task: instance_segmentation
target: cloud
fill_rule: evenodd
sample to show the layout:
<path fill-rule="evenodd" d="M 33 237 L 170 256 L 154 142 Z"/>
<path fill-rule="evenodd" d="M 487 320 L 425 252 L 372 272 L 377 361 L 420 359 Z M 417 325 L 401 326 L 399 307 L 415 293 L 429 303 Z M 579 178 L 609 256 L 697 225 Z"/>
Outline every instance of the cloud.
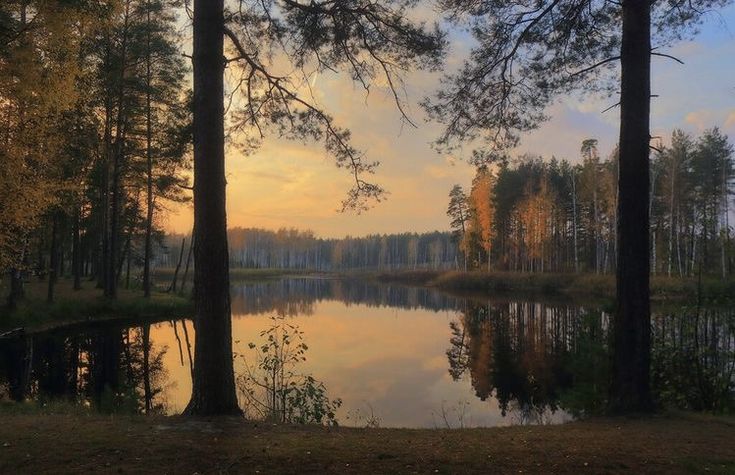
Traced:
<path fill-rule="evenodd" d="M 312 77 L 314 98 L 335 118 L 337 124 L 352 131 L 354 145 L 366 153 L 366 159 L 382 161 L 372 179 L 390 191 L 389 199 L 363 215 L 341 214 L 337 210 L 352 182 L 346 170 L 338 169 L 321 144 L 293 142 L 268 136 L 260 150 L 248 157 L 232 152 L 227 160 L 229 222 L 231 226 L 293 227 L 308 228 L 323 236 L 357 235 L 378 232 L 426 231 L 449 228 L 445 214 L 447 194 L 454 182 L 469 186 L 474 169 L 461 159 L 469 156 L 471 145 L 454 157 L 439 156 L 430 145 L 441 132 L 441 126 L 427 122 L 418 102 L 438 87 L 441 73 L 415 72 L 405 76 L 405 86 L 411 118 L 420 127 L 414 128 L 402 121 L 391 94 L 383 82 L 375 81 L 368 94 L 345 75 L 323 72 L 318 78 Z M 735 134 L 735 90 L 731 75 L 735 67 L 735 41 L 717 25 L 704 24 L 702 38 L 680 44 L 668 51 L 685 61 L 685 66 L 658 58 L 653 62 L 653 90 L 659 97 L 652 102 L 652 130 L 666 139 L 676 126 L 693 132 L 719 125 L 728 133 Z M 601 154 L 609 154 L 617 142 L 619 113 L 616 108 L 601 114 L 615 99 L 569 96 L 562 98 L 548 110 L 551 120 L 532 133 L 524 135 L 516 154 L 527 152 L 577 161 L 581 140 L 592 137 L 599 139 Z M 452 51 L 446 71 L 454 70 L 466 55 L 471 43 L 466 32 L 457 32 L 452 38 Z M 190 205 L 179 207 L 168 218 L 167 229 L 189 232 L 192 221 Z M 722 16 L 731 26 L 735 25 L 735 6 L 722 11 Z M 420 17 L 432 18 L 430 12 L 421 10 Z"/>

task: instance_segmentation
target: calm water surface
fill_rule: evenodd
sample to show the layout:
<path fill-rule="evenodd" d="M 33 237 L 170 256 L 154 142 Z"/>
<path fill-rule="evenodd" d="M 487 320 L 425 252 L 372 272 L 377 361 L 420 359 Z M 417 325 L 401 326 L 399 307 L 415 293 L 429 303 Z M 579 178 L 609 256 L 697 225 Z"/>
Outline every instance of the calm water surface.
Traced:
<path fill-rule="evenodd" d="M 492 426 L 526 423 L 558 423 L 603 407 L 607 376 L 606 335 L 609 317 L 599 306 L 560 301 L 545 302 L 504 298 L 457 298 L 433 290 L 371 284 L 355 280 L 296 278 L 254 283 L 232 284 L 233 346 L 238 374 L 244 371 L 242 358 L 254 357 L 247 343 L 261 341 L 259 334 L 271 324 L 271 316 L 281 315 L 304 332 L 308 357 L 297 369 L 325 383 L 330 397 L 344 401 L 336 416 L 342 425 L 364 426 L 371 420 L 383 427 L 459 427 Z M 4 344 L 5 368 L 0 370 L 7 397 L 12 398 L 19 387 L 29 386 L 32 397 L 47 399 L 60 397 L 140 408 L 144 384 L 142 370 L 145 357 L 149 362 L 153 406 L 172 415 L 184 409 L 191 392 L 190 360 L 195 333 L 191 321 L 174 319 L 149 326 L 150 350 L 146 356 L 143 328 L 102 325 L 48 333 Z M 716 406 L 732 400 L 735 338 L 733 311 L 729 308 L 699 312 L 698 320 L 677 318 L 662 311 L 655 319 L 654 383 L 667 381 L 660 397 L 680 398 L 677 392 L 692 385 L 686 378 L 717 374 L 719 379 L 703 385 L 689 405 Z M 105 395 L 104 384 L 110 380 L 120 381 L 130 397 Z M 705 361 L 705 367 L 693 364 L 695 359 Z M 672 373 L 683 380 L 672 384 Z M 693 363 L 681 368 L 682 361 Z"/>

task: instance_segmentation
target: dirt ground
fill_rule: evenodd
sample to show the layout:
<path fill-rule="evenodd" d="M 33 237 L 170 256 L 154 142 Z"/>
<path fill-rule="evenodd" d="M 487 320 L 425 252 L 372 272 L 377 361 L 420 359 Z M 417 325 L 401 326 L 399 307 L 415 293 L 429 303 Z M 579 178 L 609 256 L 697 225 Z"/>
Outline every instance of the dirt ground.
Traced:
<path fill-rule="evenodd" d="M 595 419 L 558 426 L 544 426 L 450 430 L 364 429 L 281 426 L 253 423 L 235 419 L 190 419 L 178 417 L 59 415 L 0 415 L 0 473 L 167 473 L 174 474 L 237 473 L 653 473 L 735 473 L 735 418 L 685 414 L 646 418 Z"/>

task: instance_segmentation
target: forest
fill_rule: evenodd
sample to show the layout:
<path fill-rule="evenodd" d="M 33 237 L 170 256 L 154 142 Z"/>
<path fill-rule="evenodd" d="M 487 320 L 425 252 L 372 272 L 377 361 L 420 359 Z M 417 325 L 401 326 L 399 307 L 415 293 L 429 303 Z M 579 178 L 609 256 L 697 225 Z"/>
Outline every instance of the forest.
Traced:
<path fill-rule="evenodd" d="M 615 273 L 616 260 L 618 150 L 613 150 L 605 159 L 601 158 L 594 138 L 581 143 L 581 160 L 574 163 L 564 159 L 543 160 L 539 157 L 527 156 L 494 167 L 479 167 L 467 193 L 459 184 L 451 190 L 448 210 L 454 235 L 466 260 L 465 267 L 534 272 L 568 272 Z M 669 145 L 656 149 L 651 159 L 650 197 L 651 273 L 683 277 L 704 273 L 725 278 L 732 274 L 735 261 L 731 224 L 735 186 L 735 169 L 732 143 L 716 127 L 696 137 L 679 130 L 673 131 Z"/>
<path fill-rule="evenodd" d="M 735 22 L 734 1 L 730 0 L 4 0 L 0 1 L 0 376 L 0 473 L 93 472 L 345 472 L 477 473 L 531 471 L 547 473 L 643 471 L 735 470 L 732 413 L 735 409 L 735 340 L 732 290 L 735 286 L 735 155 L 732 102 L 732 37 L 718 34 L 712 23 Z M 477 411 L 478 430 L 451 434 L 454 418 L 463 429 L 467 410 Z M 691 97 L 677 97 L 670 92 L 695 77 L 703 81 Z M 557 423 L 520 432 L 500 426 Z M 443 421 L 446 431 L 429 431 L 431 418 Z M 329 426 L 329 430 L 294 428 L 295 424 Z M 563 131 L 573 145 L 550 135 Z M 183 209 L 185 224 L 170 222 Z M 50 433 L 57 442 L 40 443 Z"/>
<path fill-rule="evenodd" d="M 114 299 L 121 274 L 132 253 L 140 256 L 145 292 L 150 293 L 150 265 L 154 241 L 161 237 L 160 217 L 167 203 L 190 199 L 187 171 L 191 169 L 191 102 L 186 83 L 187 65 L 178 51 L 182 48 L 175 5 L 162 0 L 119 2 L 4 2 L 0 9 L 0 116 L 0 157 L 3 166 L 0 175 L 0 265 L 11 282 L 8 303 L 11 307 L 23 296 L 23 281 L 30 272 L 48 276 L 48 299 L 53 301 L 53 285 L 66 268 L 80 288 L 82 276 L 95 280 L 106 296 Z"/>

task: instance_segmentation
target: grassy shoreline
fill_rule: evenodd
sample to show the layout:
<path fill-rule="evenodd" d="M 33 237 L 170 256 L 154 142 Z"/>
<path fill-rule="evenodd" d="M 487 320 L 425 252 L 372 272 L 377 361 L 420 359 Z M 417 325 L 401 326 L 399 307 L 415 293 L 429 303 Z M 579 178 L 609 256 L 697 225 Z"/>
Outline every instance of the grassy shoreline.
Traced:
<path fill-rule="evenodd" d="M 0 426 L 0 473 L 85 473 L 96 471 L 111 473 L 486 473 L 716 473 L 733 473 L 735 466 L 735 418 L 686 413 L 645 418 L 590 419 L 558 426 L 522 426 L 482 429 L 366 429 L 276 425 L 249 422 L 239 419 L 79 415 L 5 415 Z"/>
<path fill-rule="evenodd" d="M 375 274 L 375 278 L 378 282 L 437 288 L 442 290 L 457 291 L 503 293 L 521 293 L 551 295 L 587 296 L 601 298 L 615 298 L 615 275 L 497 272 L 472 271 L 468 272 L 454 271 L 435 271 L 419 270 L 417 271 L 399 271 Z M 679 298 L 696 299 L 699 291 L 699 284 L 696 278 L 682 278 L 651 276 L 651 299 L 675 299 Z M 702 280 L 702 297 L 709 300 L 730 298 L 735 295 L 735 279 L 724 280 L 707 278 Z"/>
<path fill-rule="evenodd" d="M 9 310 L 0 304 L 0 333 L 17 328 L 22 328 L 26 331 L 48 330 L 58 326 L 63 326 L 92 321 L 115 320 L 134 320 L 139 321 L 169 318 L 173 315 L 187 316 L 193 312 L 193 304 L 189 298 L 177 294 L 158 291 L 152 292 L 151 298 L 145 299 L 139 289 L 119 289 L 117 300 L 112 300 L 104 298 L 100 289 L 95 288 L 94 282 L 84 282 L 82 290 L 74 291 L 71 279 L 60 279 L 56 286 L 54 303 L 46 303 L 46 282 L 38 281 L 27 283 L 25 287 L 26 297 L 15 310 Z"/>

